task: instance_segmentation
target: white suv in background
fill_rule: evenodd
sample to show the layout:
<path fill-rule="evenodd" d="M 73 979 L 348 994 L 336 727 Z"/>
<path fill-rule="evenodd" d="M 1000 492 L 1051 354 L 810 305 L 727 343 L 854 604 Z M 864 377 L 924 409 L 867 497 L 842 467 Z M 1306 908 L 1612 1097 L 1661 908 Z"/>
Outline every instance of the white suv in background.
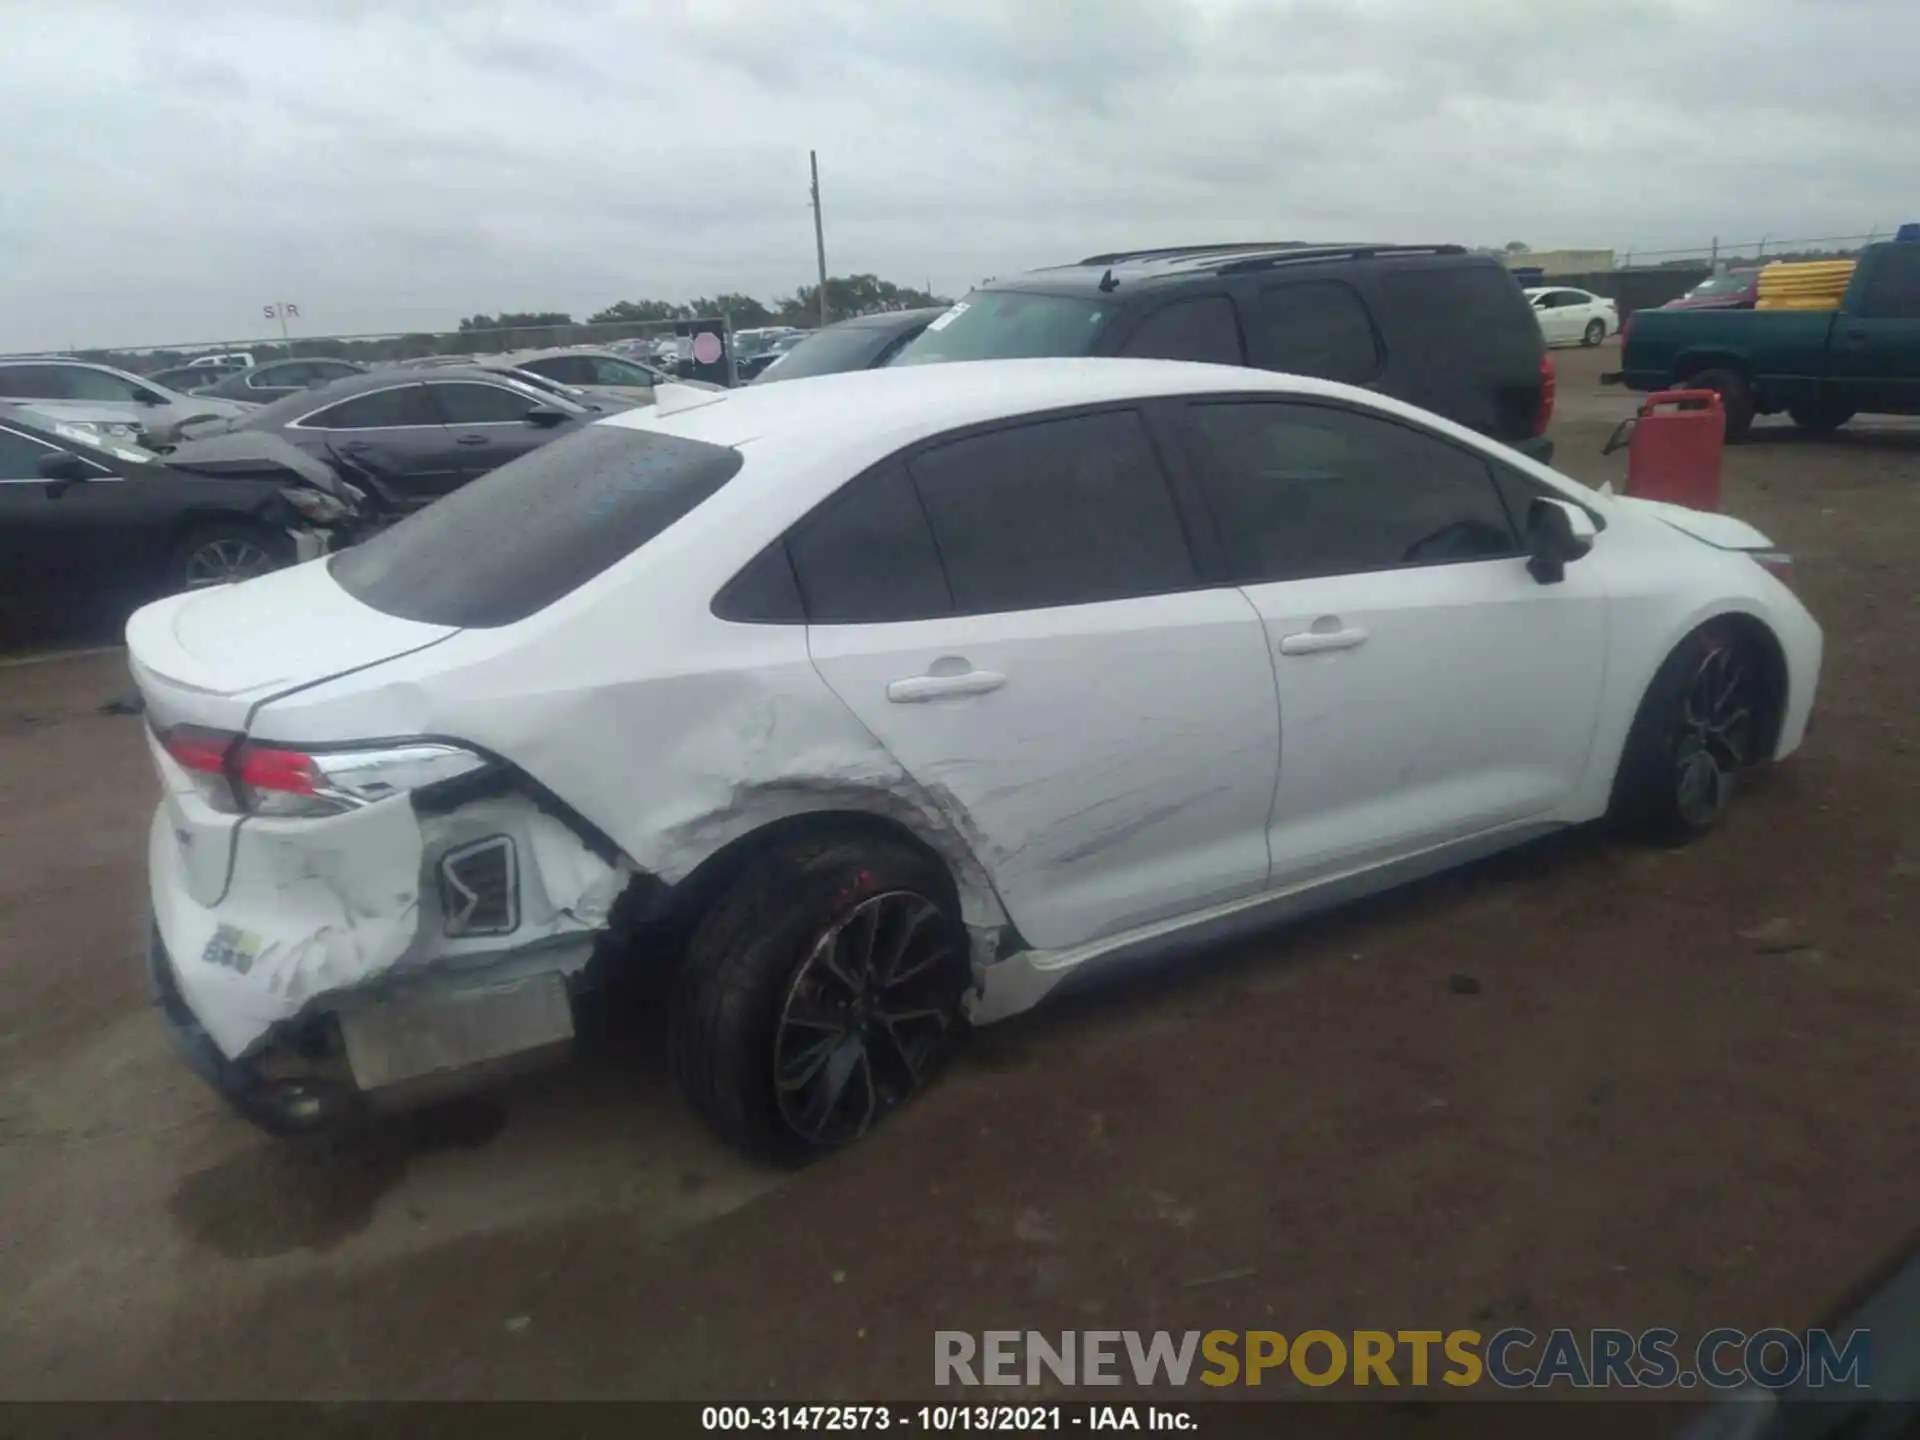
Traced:
<path fill-rule="evenodd" d="M 246 403 L 180 392 L 114 367 L 81 360 L 36 358 L 32 359 L 0 359 L 0 402 L 19 403 L 49 417 L 121 437 L 152 443 L 170 443 L 184 422 L 207 417 L 229 418 L 257 408 Z"/>

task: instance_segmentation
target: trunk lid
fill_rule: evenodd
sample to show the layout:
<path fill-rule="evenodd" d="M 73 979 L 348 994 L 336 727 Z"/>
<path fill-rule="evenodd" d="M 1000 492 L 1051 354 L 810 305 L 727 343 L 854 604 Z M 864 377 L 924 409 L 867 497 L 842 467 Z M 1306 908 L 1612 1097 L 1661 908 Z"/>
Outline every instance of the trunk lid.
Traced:
<path fill-rule="evenodd" d="M 242 732 L 255 705 L 276 695 L 433 645 L 457 633 L 457 628 L 389 616 L 354 599 L 334 581 L 323 559 L 238 584 L 187 592 L 143 607 L 129 621 L 126 634 L 130 665 L 157 729 L 187 723 L 235 733 Z"/>

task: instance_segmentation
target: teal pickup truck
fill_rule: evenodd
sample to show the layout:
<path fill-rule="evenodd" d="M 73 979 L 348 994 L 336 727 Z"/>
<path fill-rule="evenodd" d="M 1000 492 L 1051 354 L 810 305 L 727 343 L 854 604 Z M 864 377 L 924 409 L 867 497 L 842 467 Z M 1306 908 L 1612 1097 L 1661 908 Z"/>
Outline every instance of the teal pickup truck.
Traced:
<path fill-rule="evenodd" d="M 1756 416 L 1786 412 L 1802 429 L 1825 434 L 1859 414 L 1920 415 L 1920 241 L 1896 241 L 1870 246 L 1862 253 L 1838 310 L 1794 310 L 1657 308 L 1634 311 L 1625 326 L 1622 369 L 1600 378 L 1643 392 L 1680 388 L 1711 389 L 1721 395 L 1729 444 L 1743 440 Z"/>

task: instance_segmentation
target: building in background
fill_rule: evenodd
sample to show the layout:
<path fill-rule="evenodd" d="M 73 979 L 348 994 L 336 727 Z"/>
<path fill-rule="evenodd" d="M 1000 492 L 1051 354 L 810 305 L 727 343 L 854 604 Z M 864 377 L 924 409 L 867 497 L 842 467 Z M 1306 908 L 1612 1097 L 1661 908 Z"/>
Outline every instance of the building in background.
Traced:
<path fill-rule="evenodd" d="M 1552 278 L 1610 272 L 1616 268 L 1613 249 L 1560 249 L 1543 251 L 1508 251 L 1502 256 L 1510 269 L 1533 271 L 1544 277 Z"/>

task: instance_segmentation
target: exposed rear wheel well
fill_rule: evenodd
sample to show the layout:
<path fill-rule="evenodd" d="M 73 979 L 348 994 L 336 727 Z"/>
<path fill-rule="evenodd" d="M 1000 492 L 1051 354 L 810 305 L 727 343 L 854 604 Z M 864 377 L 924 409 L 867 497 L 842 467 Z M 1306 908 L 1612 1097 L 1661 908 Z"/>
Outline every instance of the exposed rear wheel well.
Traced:
<path fill-rule="evenodd" d="M 782 846 L 800 839 L 865 839 L 907 847 L 924 855 L 940 871 L 946 891 L 940 898 L 956 915 L 960 909 L 958 890 L 946 860 L 921 837 L 901 822 L 875 813 L 852 810 L 828 810 L 782 817 L 730 842 L 710 856 L 669 892 L 639 926 L 645 935 L 644 946 L 669 969 L 676 968 L 689 936 L 709 909 L 745 875 L 758 860 Z"/>
<path fill-rule="evenodd" d="M 1770 758 L 1777 747 L 1786 709 L 1789 677 L 1783 648 L 1771 629 L 1758 618 L 1745 614 L 1728 614 L 1709 621 L 1707 625 L 1741 641 L 1755 657 L 1760 669 L 1761 710 L 1757 717 L 1757 733 L 1760 741 L 1758 758 L 1762 763 Z"/>

